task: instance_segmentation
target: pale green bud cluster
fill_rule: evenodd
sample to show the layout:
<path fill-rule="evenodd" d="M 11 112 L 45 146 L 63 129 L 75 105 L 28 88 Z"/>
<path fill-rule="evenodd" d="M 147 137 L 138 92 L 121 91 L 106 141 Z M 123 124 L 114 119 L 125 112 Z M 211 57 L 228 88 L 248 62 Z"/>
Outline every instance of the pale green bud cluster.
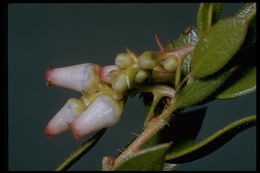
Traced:
<path fill-rule="evenodd" d="M 149 82 L 150 81 L 168 81 L 173 82 L 175 77 L 175 73 L 178 67 L 181 66 L 181 59 L 185 57 L 189 53 L 193 50 L 193 47 L 185 47 L 181 49 L 173 50 L 149 51 L 144 52 L 138 56 L 130 50 L 118 54 L 115 59 L 115 63 L 119 68 L 118 70 L 113 72 L 112 77 L 111 84 L 113 89 L 120 94 L 124 94 L 126 91 L 135 87 L 135 85 L 139 85 L 144 82 L 150 78 Z"/>
<path fill-rule="evenodd" d="M 113 89 L 117 92 L 121 94 L 123 94 L 128 90 L 134 88 L 135 84 L 144 82 L 150 75 L 149 71 L 146 69 L 144 69 L 138 64 L 140 57 L 138 58 L 132 51 L 128 50 L 125 52 L 120 53 L 116 56 L 115 61 L 115 63 L 120 69 L 113 73 L 112 75 L 112 79 L 111 84 Z"/>

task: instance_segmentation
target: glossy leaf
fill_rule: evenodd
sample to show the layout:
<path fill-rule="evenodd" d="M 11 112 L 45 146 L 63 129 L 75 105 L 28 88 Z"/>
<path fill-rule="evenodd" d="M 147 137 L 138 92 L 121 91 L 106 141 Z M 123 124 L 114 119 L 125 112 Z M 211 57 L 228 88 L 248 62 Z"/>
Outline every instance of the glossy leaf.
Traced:
<path fill-rule="evenodd" d="M 192 27 L 188 27 L 174 42 L 174 43 L 173 47 L 176 48 L 182 47 L 190 45 L 196 45 L 199 39 L 198 36 L 196 28 Z M 189 74 L 191 69 L 191 64 L 190 66 L 192 55 L 190 54 L 188 54 L 185 58 L 182 65 L 182 73 L 183 71 L 184 75 L 188 75 Z"/>
<path fill-rule="evenodd" d="M 247 32 L 247 24 L 245 19 L 236 17 L 226 19 L 222 20 L 217 23 L 209 30 L 204 34 L 203 34 L 194 50 L 191 65 L 191 72 L 192 76 L 196 78 L 200 78 L 205 77 L 212 74 L 216 72 L 226 65 L 229 61 L 236 53 L 242 45 Z"/>
<path fill-rule="evenodd" d="M 212 21 L 213 5 L 214 4 L 208 3 L 201 3 L 199 7 L 198 13 L 197 16 L 197 27 L 200 35 L 211 27 Z"/>
<path fill-rule="evenodd" d="M 235 136 L 244 130 L 245 130 L 255 125 L 256 125 L 256 117 L 257 116 L 253 115 L 241 119 L 226 126 L 213 134 L 204 140 L 196 144 L 192 145 L 192 146 L 185 150 L 175 152 L 175 151 L 168 150 L 166 157 L 166 161 L 168 162 L 175 163 L 183 163 L 190 162 L 203 157 L 215 151 L 232 139 Z"/>
<path fill-rule="evenodd" d="M 198 37 L 196 28 L 192 27 L 188 27 L 174 42 L 174 48 L 178 48 L 183 47 L 190 45 L 196 45 L 198 41 Z"/>
<path fill-rule="evenodd" d="M 164 161 L 165 163 L 164 157 L 165 159 L 166 152 L 169 148 L 171 144 L 172 143 L 166 143 L 168 144 L 163 144 L 152 147 L 141 151 L 136 154 L 134 154 L 130 156 L 120 163 L 115 168 L 114 166 L 113 171 L 159 171 L 163 169 Z"/>
<path fill-rule="evenodd" d="M 174 104 L 175 108 L 183 108 L 197 104 L 201 102 L 206 99 L 214 92 L 231 76 L 234 71 L 234 68 L 231 69 L 226 71 L 219 74 L 214 75 L 209 78 L 205 79 L 198 79 L 196 80 L 192 83 L 187 85 L 183 88 L 178 91 L 177 90 L 176 98 Z"/>
<path fill-rule="evenodd" d="M 226 89 L 220 93 L 215 97 L 218 99 L 229 99 L 241 96 L 247 94 L 256 90 L 256 67 L 252 67 L 250 68 L 249 68 L 245 71 L 242 72 L 241 76 L 240 76 L 234 81 L 231 82 L 233 83 L 229 86 L 224 88 Z"/>
<path fill-rule="evenodd" d="M 78 160 L 85 154 L 93 147 L 95 146 L 95 145 L 101 137 L 102 137 L 106 130 L 106 128 L 99 131 L 91 138 L 84 143 L 83 143 L 81 147 L 80 147 L 76 150 L 66 159 L 56 168 L 56 171 L 63 171 L 68 169 L 69 168 Z"/>
<path fill-rule="evenodd" d="M 256 3 L 249 3 L 245 4 L 236 14 L 238 17 L 246 18 L 248 21 L 249 25 L 248 32 L 246 38 L 246 40 L 243 46 L 243 48 L 247 48 L 248 47 L 256 42 Z"/>
<path fill-rule="evenodd" d="M 219 3 L 201 3 L 199 7 L 198 13 L 197 16 L 197 25 L 199 33 L 199 35 L 201 35 L 206 31 L 211 28 L 211 26 L 217 22 L 221 14 L 223 8 L 223 4 Z"/>

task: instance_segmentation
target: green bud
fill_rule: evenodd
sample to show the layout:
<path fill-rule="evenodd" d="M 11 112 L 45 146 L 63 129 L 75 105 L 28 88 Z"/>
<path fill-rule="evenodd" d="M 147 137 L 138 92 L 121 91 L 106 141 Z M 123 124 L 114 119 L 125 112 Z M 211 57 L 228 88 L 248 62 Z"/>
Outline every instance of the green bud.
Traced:
<path fill-rule="evenodd" d="M 118 67 L 123 68 L 127 68 L 133 65 L 134 61 L 133 60 L 129 55 L 128 53 L 121 53 L 117 55 L 115 59 L 115 63 Z"/>
<path fill-rule="evenodd" d="M 141 70 L 137 72 L 135 76 L 135 82 L 140 83 L 142 83 L 146 78 L 147 80 L 148 74 L 145 70 Z"/>
<path fill-rule="evenodd" d="M 156 54 L 150 51 L 147 51 L 145 52 L 139 56 L 139 63 L 140 67 L 142 67 L 144 69 L 153 69 L 158 63 L 157 59 L 155 55 Z"/>
<path fill-rule="evenodd" d="M 112 88 L 116 91 L 120 93 L 122 93 L 128 89 L 129 83 L 129 79 L 127 75 L 123 74 L 120 75 L 116 77 L 112 80 Z"/>
<path fill-rule="evenodd" d="M 163 63 L 163 68 L 168 71 L 171 72 L 177 71 L 176 70 L 178 66 L 178 59 L 175 57 L 170 57 L 166 59 Z"/>

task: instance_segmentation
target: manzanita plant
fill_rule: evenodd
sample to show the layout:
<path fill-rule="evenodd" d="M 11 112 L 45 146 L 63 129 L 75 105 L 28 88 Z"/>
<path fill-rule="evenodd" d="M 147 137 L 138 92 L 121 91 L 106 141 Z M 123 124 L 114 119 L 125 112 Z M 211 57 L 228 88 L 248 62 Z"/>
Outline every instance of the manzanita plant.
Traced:
<path fill-rule="evenodd" d="M 219 19 L 224 5 L 220 3 L 201 3 L 197 15 L 197 28 L 191 26 L 175 40 L 169 42 L 168 46 L 163 46 L 158 37 L 155 38 L 160 49 L 155 51 L 146 51 L 139 55 L 129 49 L 118 54 L 115 59 L 115 65 L 101 66 L 97 64 L 88 63 L 58 68 L 49 67 L 46 72 L 47 84 L 71 89 L 83 93 L 80 99 L 70 98 L 66 103 L 49 122 L 45 130 L 46 136 L 54 136 L 69 129 L 77 140 L 96 131 L 94 136 L 84 143 L 58 166 L 57 170 L 66 170 L 96 144 L 108 128 L 118 123 L 128 98 L 139 93 L 148 111 L 144 121 L 144 131 L 115 158 L 108 156 L 104 157 L 102 163 L 102 170 L 107 171 L 112 170 L 116 171 L 125 170 L 165 170 L 172 165 L 189 162 L 199 159 L 213 152 L 233 138 L 237 133 L 256 125 L 256 115 L 247 116 L 226 126 L 205 139 L 195 143 L 205 112 L 206 106 L 187 113 L 183 111 L 188 107 L 204 104 L 214 100 L 233 99 L 256 90 L 256 74 L 255 57 L 248 56 L 256 42 L 256 3 L 247 4 L 231 17 L 224 19 Z M 191 121 L 189 126 L 177 136 L 172 134 L 180 132 L 179 128 Z"/>

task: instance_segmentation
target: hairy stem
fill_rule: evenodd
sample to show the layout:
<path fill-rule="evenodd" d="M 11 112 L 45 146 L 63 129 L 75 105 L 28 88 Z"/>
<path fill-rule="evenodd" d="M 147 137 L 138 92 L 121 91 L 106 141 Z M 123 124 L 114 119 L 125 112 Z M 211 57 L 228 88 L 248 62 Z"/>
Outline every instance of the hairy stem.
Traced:
<path fill-rule="evenodd" d="M 161 115 L 154 118 L 148 123 L 142 134 L 139 135 L 132 144 L 130 144 L 126 150 L 117 157 L 114 163 L 114 166 L 118 164 L 125 159 L 131 155 L 139 151 L 144 143 L 145 143 L 150 139 L 166 125 L 167 125 L 171 119 L 173 111 L 174 113 L 175 107 L 173 103 L 175 99 L 173 98 L 169 107 L 165 109 L 164 110 Z"/>

